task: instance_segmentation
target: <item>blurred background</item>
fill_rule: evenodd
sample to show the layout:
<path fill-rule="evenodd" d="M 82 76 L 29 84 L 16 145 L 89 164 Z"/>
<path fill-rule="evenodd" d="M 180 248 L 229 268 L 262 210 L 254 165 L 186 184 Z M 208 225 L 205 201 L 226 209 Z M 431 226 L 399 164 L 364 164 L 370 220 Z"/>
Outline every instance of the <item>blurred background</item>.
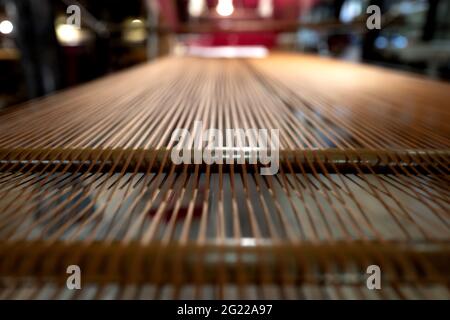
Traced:
<path fill-rule="evenodd" d="M 304 52 L 359 62 L 363 62 L 416 73 L 435 79 L 450 80 L 450 0 L 125 0 L 0 0 L 0 109 L 69 87 L 169 54 L 193 54 L 209 56 L 219 53 L 230 57 L 238 53 L 250 56 L 261 56 L 272 50 Z M 381 10 L 382 30 L 368 30 L 365 23 L 369 15 L 366 11 L 369 5 L 377 5 Z M 80 28 L 66 20 L 75 12 L 67 12 L 67 8 L 75 4 L 80 10 Z"/>

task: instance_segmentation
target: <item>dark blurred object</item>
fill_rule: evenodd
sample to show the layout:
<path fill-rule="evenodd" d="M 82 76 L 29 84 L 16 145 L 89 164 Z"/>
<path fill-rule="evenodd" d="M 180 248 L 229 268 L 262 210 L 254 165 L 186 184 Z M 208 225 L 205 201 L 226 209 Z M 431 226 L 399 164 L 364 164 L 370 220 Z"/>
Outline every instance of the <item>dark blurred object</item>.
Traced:
<path fill-rule="evenodd" d="M 129 67 L 147 60 L 147 34 L 145 18 L 147 14 L 147 8 L 144 1 L 132 0 L 125 2 L 118 0 L 98 1 L 80 0 L 44 0 L 40 1 L 30 0 L 0 0 L 0 21 L 5 20 L 13 24 L 13 31 L 7 34 L 0 34 L 0 55 L 2 67 L 0 102 L 0 108 L 29 99 L 49 94 L 59 89 L 70 87 L 97 78 L 114 71 Z M 66 11 L 69 5 L 78 5 L 81 9 L 81 29 L 66 23 L 69 15 Z M 2 58 L 4 50 L 16 53 L 13 58 Z"/>
<path fill-rule="evenodd" d="M 366 33 L 363 44 L 363 61 L 379 64 L 425 74 L 431 77 L 450 80 L 450 26 L 448 17 L 450 13 L 450 1 L 446 0 L 387 1 L 383 0 L 372 0 L 373 4 L 379 5 L 385 18 L 381 30 L 372 30 Z"/>
<path fill-rule="evenodd" d="M 297 47 L 301 50 L 356 61 L 360 61 L 423 74 L 438 79 L 445 79 L 450 80 L 450 21 L 448 17 L 450 13 L 450 0 L 346 0 L 344 1 L 322 1 L 316 4 L 300 18 L 301 22 L 299 26 Z M 381 13 L 381 29 L 367 30 L 366 21 L 369 16 L 365 10 L 371 5 L 379 6 Z M 332 20 L 340 21 L 340 25 L 332 24 Z"/>
<path fill-rule="evenodd" d="M 381 59 L 379 52 L 376 50 L 375 45 L 377 38 L 380 36 L 381 30 L 374 29 L 368 31 L 363 38 L 362 47 L 362 59 L 365 61 L 372 61 Z M 370 4 L 379 6 L 382 14 L 386 12 L 385 0 L 371 0 Z"/>
<path fill-rule="evenodd" d="M 20 51 L 24 70 L 25 79 L 27 86 L 28 97 L 33 98 L 53 92 L 61 87 L 61 78 L 59 62 L 60 58 L 53 25 L 54 17 L 53 7 L 49 0 L 24 0 L 18 1 L 10 0 L 6 0 L 6 5 L 9 11 L 16 30 L 15 33 L 15 40 Z"/>

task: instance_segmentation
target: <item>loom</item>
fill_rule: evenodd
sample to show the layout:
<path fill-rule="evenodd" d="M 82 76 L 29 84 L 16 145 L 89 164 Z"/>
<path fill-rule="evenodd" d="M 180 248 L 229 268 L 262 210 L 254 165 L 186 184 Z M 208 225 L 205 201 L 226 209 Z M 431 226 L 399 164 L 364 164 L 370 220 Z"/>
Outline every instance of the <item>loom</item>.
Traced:
<path fill-rule="evenodd" d="M 450 192 L 449 188 L 450 132 L 450 85 L 403 73 L 306 55 L 273 53 L 265 59 L 214 59 L 172 55 L 10 109 L 0 114 L 0 296 L 4 299 L 327 299 L 449 299 Z M 273 176 L 260 174 L 261 163 L 174 164 L 170 157 L 172 132 L 178 128 L 193 129 L 195 121 L 202 121 L 205 130 L 215 127 L 222 132 L 232 128 L 280 129 L 279 172 Z M 66 267 L 77 264 L 82 271 L 83 290 L 68 290 Z M 378 265 L 382 272 L 382 290 L 367 290 L 367 267 Z"/>

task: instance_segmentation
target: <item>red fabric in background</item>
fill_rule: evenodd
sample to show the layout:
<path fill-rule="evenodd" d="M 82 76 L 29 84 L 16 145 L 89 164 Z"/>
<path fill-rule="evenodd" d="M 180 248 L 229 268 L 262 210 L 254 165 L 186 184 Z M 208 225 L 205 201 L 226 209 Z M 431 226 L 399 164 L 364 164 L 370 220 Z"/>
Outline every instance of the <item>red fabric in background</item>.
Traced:
<path fill-rule="evenodd" d="M 188 41 L 187 45 L 208 46 L 224 46 L 231 45 L 235 46 L 244 45 L 262 45 L 268 48 L 276 46 L 278 33 L 273 30 L 268 32 L 241 32 L 237 33 L 217 32 L 213 32 L 205 34 L 198 34 L 195 38 Z M 302 13 L 310 8 L 321 0 L 273 0 L 274 11 L 271 19 L 285 21 L 297 21 Z M 179 25 L 176 19 L 176 15 L 173 4 L 167 4 L 171 1 L 159 0 L 161 12 L 166 18 L 169 25 L 175 29 Z M 252 18 L 259 19 L 257 9 L 259 0 L 234 0 L 233 2 L 236 9 L 240 8 L 251 9 L 255 10 Z M 215 10 L 218 0 L 208 0 L 207 3 L 209 10 Z M 186 6 L 189 1 L 186 1 Z"/>
<path fill-rule="evenodd" d="M 205 46 L 238 46 L 261 45 L 265 46 L 268 48 L 273 48 L 276 44 L 277 33 L 273 32 L 250 32 L 232 33 L 228 33 L 216 32 L 218 33 L 203 34 L 193 39 L 187 43 L 188 45 Z"/>

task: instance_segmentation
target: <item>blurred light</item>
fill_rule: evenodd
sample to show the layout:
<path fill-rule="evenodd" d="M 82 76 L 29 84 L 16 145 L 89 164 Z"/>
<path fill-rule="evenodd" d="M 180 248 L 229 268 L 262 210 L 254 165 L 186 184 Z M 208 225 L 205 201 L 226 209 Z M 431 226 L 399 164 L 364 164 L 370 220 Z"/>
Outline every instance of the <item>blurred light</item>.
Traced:
<path fill-rule="evenodd" d="M 0 23 L 0 32 L 4 34 L 10 34 L 13 30 L 13 25 L 9 20 L 5 20 Z"/>
<path fill-rule="evenodd" d="M 259 0 L 258 8 L 258 12 L 261 17 L 266 18 L 271 17 L 273 14 L 273 0 Z"/>
<path fill-rule="evenodd" d="M 56 27 L 56 33 L 58 41 L 62 44 L 67 45 L 77 45 L 82 41 L 82 37 L 81 30 L 74 25 L 68 24 L 61 24 Z"/>
<path fill-rule="evenodd" d="M 257 242 L 255 238 L 242 238 L 241 241 L 241 245 L 245 247 L 252 247 L 256 246 Z"/>
<path fill-rule="evenodd" d="M 147 32 L 146 30 L 145 23 L 142 19 L 132 18 L 128 18 L 123 22 L 123 26 L 122 37 L 124 41 L 131 43 L 140 43 L 146 40 L 147 36 Z"/>
<path fill-rule="evenodd" d="M 218 4 L 216 8 L 217 13 L 222 16 L 226 17 L 231 15 L 234 11 L 233 1 L 231 0 L 219 0 Z"/>
<path fill-rule="evenodd" d="M 194 17 L 200 17 L 205 7 L 205 0 L 190 0 L 189 3 L 188 10 L 190 15 Z"/>
<path fill-rule="evenodd" d="M 388 39 L 386 37 L 380 36 L 376 38 L 375 43 L 375 47 L 379 49 L 384 49 L 388 47 Z"/>
<path fill-rule="evenodd" d="M 212 47 L 202 46 L 191 46 L 187 48 L 187 54 L 193 56 L 208 58 L 265 58 L 268 54 L 268 49 L 263 46 L 216 46 Z"/>
<path fill-rule="evenodd" d="M 345 1 L 342 7 L 340 14 L 340 20 L 345 23 L 348 23 L 352 21 L 362 13 L 362 4 L 360 1 L 356 0 L 349 0 Z"/>
<path fill-rule="evenodd" d="M 172 53 L 177 56 L 185 56 L 187 53 L 187 49 L 186 45 L 185 45 L 181 43 L 176 43 L 174 46 Z"/>
<path fill-rule="evenodd" d="M 398 49 L 403 49 L 407 47 L 408 45 L 408 40 L 406 37 L 402 36 L 395 36 L 391 41 L 393 46 Z"/>
<path fill-rule="evenodd" d="M 429 5 L 428 1 L 418 1 L 414 2 L 402 2 L 395 6 L 395 5 L 389 10 L 395 13 L 399 13 L 405 15 L 410 15 L 415 13 L 419 13 L 428 10 L 429 6 Z"/>

